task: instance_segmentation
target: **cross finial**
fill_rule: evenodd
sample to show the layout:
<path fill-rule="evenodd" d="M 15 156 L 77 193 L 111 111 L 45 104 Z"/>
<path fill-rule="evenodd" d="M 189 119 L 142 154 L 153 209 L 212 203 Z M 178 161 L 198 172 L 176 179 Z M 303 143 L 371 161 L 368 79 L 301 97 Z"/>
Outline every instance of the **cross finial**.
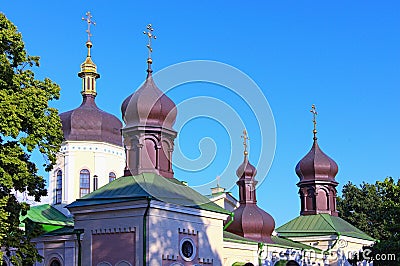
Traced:
<path fill-rule="evenodd" d="M 241 137 L 243 138 L 244 154 L 246 157 L 248 154 L 247 148 L 248 144 L 247 141 L 251 139 L 248 137 L 246 129 L 243 130 L 243 135 Z"/>
<path fill-rule="evenodd" d="M 88 42 L 90 42 L 90 38 L 92 35 L 90 30 L 90 26 L 92 23 L 95 27 L 96 23 L 93 21 L 92 20 L 92 16 L 90 12 L 88 12 L 90 11 L 86 12 L 85 16 L 87 17 L 85 18 L 86 17 L 82 17 L 82 20 L 87 22 L 87 29 L 86 31 L 88 35 Z"/>
<path fill-rule="evenodd" d="M 148 36 L 148 43 L 146 47 L 148 48 L 148 57 L 147 61 L 148 65 L 148 70 L 147 70 L 149 73 L 152 72 L 151 68 L 152 60 L 151 55 L 153 50 L 151 44 L 152 39 L 156 39 L 157 37 L 151 33 L 155 30 L 152 28 L 152 24 L 148 24 L 146 28 L 147 30 L 148 31 L 143 31 L 143 35 L 144 34 Z"/>
<path fill-rule="evenodd" d="M 220 186 L 219 182 L 221 177 L 220 176 L 216 176 L 217 187 L 221 187 Z"/>
<path fill-rule="evenodd" d="M 313 139 L 315 140 L 317 139 L 316 135 L 317 133 L 316 126 L 317 122 L 316 121 L 316 117 L 318 113 L 317 112 L 314 104 L 313 104 L 311 109 L 310 111 L 313 115 L 313 121 L 314 127 L 313 131 L 314 137 Z"/>

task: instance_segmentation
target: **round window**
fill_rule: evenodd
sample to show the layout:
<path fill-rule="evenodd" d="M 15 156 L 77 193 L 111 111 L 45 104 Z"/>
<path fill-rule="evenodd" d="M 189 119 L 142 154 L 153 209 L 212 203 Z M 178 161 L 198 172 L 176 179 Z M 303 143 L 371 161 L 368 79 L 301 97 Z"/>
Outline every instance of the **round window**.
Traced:
<path fill-rule="evenodd" d="M 181 240 L 180 245 L 180 251 L 182 258 L 186 261 L 192 261 L 194 258 L 196 254 L 196 248 L 194 243 L 192 239 L 188 238 L 185 238 Z"/>

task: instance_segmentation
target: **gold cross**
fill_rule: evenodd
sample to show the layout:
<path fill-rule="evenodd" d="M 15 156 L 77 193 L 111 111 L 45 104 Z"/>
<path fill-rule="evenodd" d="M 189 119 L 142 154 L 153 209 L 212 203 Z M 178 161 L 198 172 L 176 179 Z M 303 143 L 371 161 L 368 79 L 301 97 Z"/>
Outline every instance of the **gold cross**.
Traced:
<path fill-rule="evenodd" d="M 313 115 L 313 121 L 314 127 L 313 132 L 314 136 L 314 140 L 316 139 L 317 129 L 316 131 L 316 126 L 317 122 L 316 121 L 316 117 L 318 113 L 317 112 L 314 104 L 313 103 L 312 108 L 310 111 Z"/>
<path fill-rule="evenodd" d="M 88 35 L 88 42 L 90 42 L 90 38 L 92 35 L 90 30 L 90 26 L 92 23 L 95 27 L 96 23 L 95 22 L 91 20 L 92 16 L 90 12 L 89 11 L 85 13 L 86 17 L 87 18 L 83 17 L 82 16 L 82 20 L 86 21 L 88 26 L 87 30 L 86 31 Z"/>
<path fill-rule="evenodd" d="M 248 155 L 247 146 L 248 146 L 247 141 L 251 139 L 248 137 L 246 129 L 244 129 L 243 132 L 243 136 L 240 137 L 243 138 L 244 154 L 244 155 Z"/>
<path fill-rule="evenodd" d="M 151 60 L 151 54 L 153 50 L 151 46 L 151 41 L 152 39 L 156 39 L 157 37 L 151 33 L 155 30 L 152 28 L 152 24 L 148 24 L 146 28 L 147 30 L 148 31 L 143 31 L 143 34 L 146 34 L 148 37 L 148 42 L 147 47 L 149 52 L 148 56 L 148 60 Z"/>

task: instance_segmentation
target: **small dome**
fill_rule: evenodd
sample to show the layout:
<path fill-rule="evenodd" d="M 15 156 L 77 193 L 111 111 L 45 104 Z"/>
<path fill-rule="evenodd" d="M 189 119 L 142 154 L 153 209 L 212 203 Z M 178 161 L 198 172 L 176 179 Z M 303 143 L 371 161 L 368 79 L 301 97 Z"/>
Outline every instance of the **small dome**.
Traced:
<path fill-rule="evenodd" d="M 275 227 L 275 222 L 272 216 L 257 206 L 256 193 L 256 186 L 257 182 L 254 178 L 257 172 L 255 167 L 249 162 L 246 147 L 246 142 L 244 142 L 245 147 L 244 156 L 244 160 L 237 170 L 236 173 L 239 178 L 237 182 L 239 189 L 239 198 L 240 206 L 234 210 L 234 214 L 233 221 L 227 229 L 230 232 L 259 242 L 272 243 L 271 236 Z M 246 138 L 246 131 L 245 133 L 245 140 Z"/>
<path fill-rule="evenodd" d="M 272 216 L 260 208 L 255 204 L 241 204 L 234 212 L 234 218 L 232 223 L 227 229 L 228 231 L 241 236 L 260 242 L 268 243 L 272 243 L 271 236 L 274 230 L 275 226 L 275 222 Z"/>
<path fill-rule="evenodd" d="M 296 166 L 296 173 L 301 180 L 333 180 L 338 172 L 338 166 L 334 160 L 327 155 L 320 149 L 316 139 L 315 138 L 312 148 L 304 158 L 302 158 Z"/>
<path fill-rule="evenodd" d="M 236 172 L 236 173 L 239 178 L 243 178 L 252 179 L 256 175 L 257 171 L 255 167 L 248 161 L 248 159 L 247 155 L 246 155 L 243 162 L 238 168 Z"/>
<path fill-rule="evenodd" d="M 120 132 L 122 125 L 121 121 L 113 115 L 103 111 L 98 108 L 94 100 L 95 96 L 88 94 L 83 96 L 83 102 L 79 107 L 73 110 L 66 112 L 60 114 L 65 140 L 80 141 L 97 141 L 104 142 L 120 146 L 122 146 L 122 136 Z"/>
<path fill-rule="evenodd" d="M 137 91 L 126 98 L 121 107 L 122 117 L 126 125 L 150 125 L 159 126 L 171 129 L 176 120 L 177 112 L 174 102 L 159 89 L 154 82 L 150 72 L 145 82 Z"/>

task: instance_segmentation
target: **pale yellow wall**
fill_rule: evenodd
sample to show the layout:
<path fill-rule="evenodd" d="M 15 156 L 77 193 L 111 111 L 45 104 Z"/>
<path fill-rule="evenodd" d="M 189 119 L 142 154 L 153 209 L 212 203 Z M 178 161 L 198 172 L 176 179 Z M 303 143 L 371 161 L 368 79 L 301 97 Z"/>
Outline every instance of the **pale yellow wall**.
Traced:
<path fill-rule="evenodd" d="M 109 182 L 109 173 L 114 172 L 117 178 L 123 175 L 123 171 L 125 166 L 125 155 L 123 147 L 121 147 L 102 142 L 92 142 L 88 141 L 84 142 L 80 141 L 67 141 L 62 144 L 61 150 L 57 157 L 57 162 L 50 174 L 49 179 L 49 189 L 50 203 L 54 203 L 55 197 L 56 181 L 56 177 L 58 170 L 62 170 L 63 174 L 63 194 L 62 201 L 63 205 L 71 203 L 80 197 L 80 184 L 79 180 L 80 176 L 80 171 L 87 168 L 90 172 L 90 192 L 93 192 L 93 179 L 94 175 L 98 175 L 98 189 Z"/>
<path fill-rule="evenodd" d="M 232 199 L 235 201 L 228 200 L 228 197 L 231 197 L 226 195 L 221 195 L 215 196 L 210 198 L 210 201 L 215 203 L 228 211 L 233 212 L 239 205 L 239 204 L 236 200 Z"/>
<path fill-rule="evenodd" d="M 211 201 L 212 201 L 218 205 L 223 208 L 225 207 L 225 199 L 221 197 L 222 198 L 218 198 L 218 199 L 214 201 L 211 199 Z"/>
<path fill-rule="evenodd" d="M 258 245 L 251 245 L 242 243 L 238 243 L 226 241 L 224 241 L 223 246 L 223 265 L 229 265 L 229 266 L 236 262 L 250 262 L 254 264 L 254 265 L 258 265 Z"/>

